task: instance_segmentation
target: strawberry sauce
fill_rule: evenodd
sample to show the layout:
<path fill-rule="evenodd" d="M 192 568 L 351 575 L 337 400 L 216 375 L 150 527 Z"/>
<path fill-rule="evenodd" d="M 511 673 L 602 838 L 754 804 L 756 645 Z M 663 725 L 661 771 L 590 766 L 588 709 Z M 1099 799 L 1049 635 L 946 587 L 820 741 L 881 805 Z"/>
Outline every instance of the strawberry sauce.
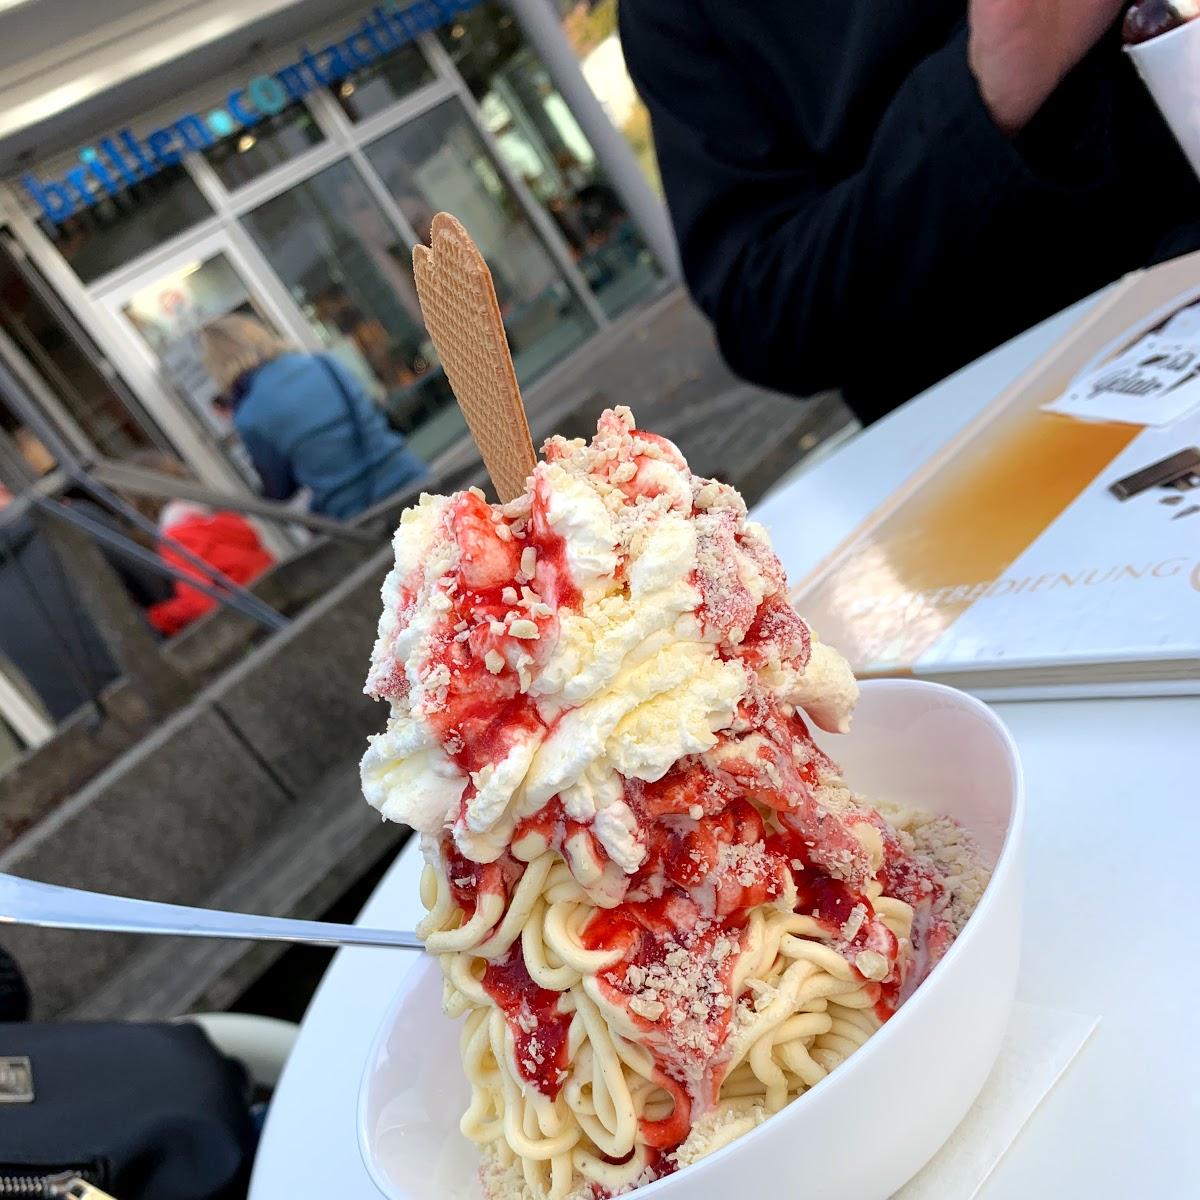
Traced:
<path fill-rule="evenodd" d="M 876 1015 L 882 1020 L 888 1019 L 897 1007 L 905 966 L 899 959 L 899 941 L 878 916 L 869 899 L 845 881 L 829 875 L 814 861 L 809 842 L 799 833 L 789 830 L 768 837 L 767 849 L 793 878 L 797 896 L 794 912 L 811 917 L 824 927 L 831 943 L 859 974 L 855 961 L 858 952 L 869 951 L 881 955 L 888 965 L 888 976 L 879 982 L 879 994 L 875 1006 Z"/>
<path fill-rule="evenodd" d="M 726 999 L 744 917 L 719 923 L 702 918 L 699 908 L 682 889 L 672 888 L 656 900 L 627 903 L 613 910 L 599 910 L 585 928 L 583 940 L 587 949 L 624 951 L 619 965 L 601 976 L 601 986 L 609 1002 L 625 1008 L 655 1060 L 654 1080 L 675 1100 L 672 1113 L 658 1121 L 641 1120 L 640 1134 L 647 1145 L 666 1152 L 675 1148 L 687 1137 L 694 1100 L 689 1082 L 705 1074 L 695 1098 L 711 1105 L 719 1087 L 718 1073 L 713 1067 L 728 1036 L 733 1007 Z M 673 979 L 686 982 L 677 994 L 652 985 Z M 730 948 L 717 962 L 713 953 L 721 940 Z"/>
<path fill-rule="evenodd" d="M 447 534 L 459 547 L 457 565 L 437 582 L 444 608 L 430 635 L 431 651 L 423 666 L 423 681 L 429 693 L 423 714 L 435 730 L 445 751 L 465 773 L 502 761 L 514 746 L 546 731 L 527 688 L 530 675 L 544 660 L 557 628 L 557 612 L 579 603 L 579 594 L 568 572 L 564 542 L 545 518 L 545 498 L 535 488 L 531 517 L 523 523 L 503 517 L 472 491 L 459 494 L 446 516 Z"/>
<path fill-rule="evenodd" d="M 520 1076 L 550 1100 L 556 1099 L 567 1076 L 568 1061 L 567 1046 L 571 1015 L 559 1011 L 559 993 L 542 989 L 531 978 L 525 965 L 518 942 L 502 961 L 489 963 L 483 976 L 483 987 L 504 1014 L 514 1039 L 514 1057 Z"/>
<path fill-rule="evenodd" d="M 526 867 L 507 853 L 501 855 L 496 861 L 484 864 L 468 858 L 460 852 L 450 834 L 446 833 L 441 839 L 440 848 L 444 870 L 455 902 L 469 921 L 476 911 L 481 897 L 496 894 L 504 899 L 505 908 Z"/>

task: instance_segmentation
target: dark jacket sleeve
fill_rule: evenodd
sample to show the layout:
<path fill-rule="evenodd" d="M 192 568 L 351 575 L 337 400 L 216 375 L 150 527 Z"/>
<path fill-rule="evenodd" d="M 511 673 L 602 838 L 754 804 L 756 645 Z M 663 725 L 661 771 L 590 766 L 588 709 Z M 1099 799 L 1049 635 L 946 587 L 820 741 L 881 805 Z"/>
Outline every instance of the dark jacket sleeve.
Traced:
<path fill-rule="evenodd" d="M 144 608 L 171 595 L 171 581 L 129 556 L 104 545 L 99 545 L 101 552 L 116 572 L 136 603 Z M 96 521 L 125 536 L 130 536 L 134 533 L 129 522 L 123 519 L 118 520 L 110 511 L 77 494 L 70 497 L 70 504 Z"/>
<path fill-rule="evenodd" d="M 852 117 L 861 98 L 838 93 L 837 73 L 822 66 L 820 33 L 811 38 L 811 60 L 794 63 L 798 78 L 813 78 L 813 110 L 804 116 L 826 136 L 821 148 L 806 143 L 803 124 L 771 109 L 743 47 L 706 17 L 707 5 L 622 0 L 622 37 L 631 74 L 651 113 L 657 152 L 689 290 L 715 325 L 723 353 L 737 373 L 761 385 L 801 395 L 846 384 L 846 357 L 864 333 L 911 309 L 915 290 L 932 287 L 984 241 L 1000 211 L 1034 190 L 1086 187 L 1104 165 L 1092 144 L 1081 144 L 1057 177 L 1043 178 L 1031 164 L 1046 136 L 1032 129 L 1028 156 L 1002 136 L 986 109 L 968 64 L 965 22 L 896 84 L 867 144 L 846 154 L 833 126 Z"/>

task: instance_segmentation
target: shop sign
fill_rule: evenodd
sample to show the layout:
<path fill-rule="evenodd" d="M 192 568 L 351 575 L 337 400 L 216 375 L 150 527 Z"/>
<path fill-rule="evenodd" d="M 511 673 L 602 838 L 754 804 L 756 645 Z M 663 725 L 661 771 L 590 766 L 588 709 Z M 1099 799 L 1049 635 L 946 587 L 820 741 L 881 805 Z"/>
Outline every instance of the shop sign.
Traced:
<path fill-rule="evenodd" d="M 358 28 L 342 40 L 314 52 L 302 46 L 297 61 L 272 74 L 259 74 L 229 94 L 225 105 L 204 114 L 188 113 L 140 138 L 127 127 L 79 150 L 80 165 L 67 170 L 61 179 L 39 179 L 28 173 L 21 177 L 24 188 L 50 222 L 57 225 L 75 214 L 180 161 L 187 153 L 199 151 L 278 112 L 316 89 L 333 84 L 478 5 L 482 0 L 417 0 L 408 4 L 391 3 L 377 6 Z"/>

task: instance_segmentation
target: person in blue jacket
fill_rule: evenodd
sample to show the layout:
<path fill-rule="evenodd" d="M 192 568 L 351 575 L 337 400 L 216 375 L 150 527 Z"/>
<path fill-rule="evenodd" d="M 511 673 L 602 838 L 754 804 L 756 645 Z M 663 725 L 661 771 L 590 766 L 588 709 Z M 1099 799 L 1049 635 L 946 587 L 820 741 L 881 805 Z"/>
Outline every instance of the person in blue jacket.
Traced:
<path fill-rule="evenodd" d="M 222 401 L 260 477 L 266 497 L 284 501 L 303 488 L 311 490 L 311 511 L 338 519 L 349 519 L 382 499 L 427 476 L 428 466 L 408 449 L 402 436 L 390 428 L 385 416 L 364 391 L 357 379 L 333 357 L 294 350 L 255 318 L 235 313 L 212 321 L 200 332 L 204 361 L 221 391 Z"/>

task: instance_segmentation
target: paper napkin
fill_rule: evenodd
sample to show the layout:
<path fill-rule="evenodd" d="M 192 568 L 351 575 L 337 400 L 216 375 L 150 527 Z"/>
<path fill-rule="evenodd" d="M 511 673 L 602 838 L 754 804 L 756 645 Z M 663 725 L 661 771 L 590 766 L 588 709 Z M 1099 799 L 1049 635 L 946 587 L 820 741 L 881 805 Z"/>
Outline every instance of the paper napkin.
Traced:
<path fill-rule="evenodd" d="M 1099 1017 L 1017 1002 L 997 1062 L 977 1100 L 945 1145 L 914 1178 L 894 1195 L 893 1200 L 973 1200 L 1031 1116 L 1086 1043 L 1099 1022 Z"/>

